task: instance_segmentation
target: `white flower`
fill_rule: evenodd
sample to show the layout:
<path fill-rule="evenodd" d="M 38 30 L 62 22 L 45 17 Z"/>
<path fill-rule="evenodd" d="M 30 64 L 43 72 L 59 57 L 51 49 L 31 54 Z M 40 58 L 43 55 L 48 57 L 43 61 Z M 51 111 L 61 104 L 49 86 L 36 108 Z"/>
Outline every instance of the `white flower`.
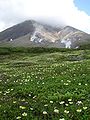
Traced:
<path fill-rule="evenodd" d="M 16 102 L 17 101 L 13 101 L 14 105 Z"/>
<path fill-rule="evenodd" d="M 78 105 L 83 103 L 81 102 L 83 101 L 77 101 L 76 105 L 77 103 Z"/>
<path fill-rule="evenodd" d="M 28 95 L 31 97 L 31 94 Z"/>
<path fill-rule="evenodd" d="M 58 103 L 63 104 L 66 102 L 62 101 Z"/>
<path fill-rule="evenodd" d="M 87 86 L 87 84 L 84 85 Z"/>
<path fill-rule="evenodd" d="M 64 118 L 60 118 L 59 120 L 66 120 Z"/>
<path fill-rule="evenodd" d="M 20 109 L 25 109 L 27 108 L 23 106 L 19 106 Z"/>
<path fill-rule="evenodd" d="M 43 82 L 42 84 L 44 85 L 46 83 Z"/>
<path fill-rule="evenodd" d="M 66 86 L 70 84 L 66 83 L 64 83 L 65 86 L 66 84 Z"/>
<path fill-rule="evenodd" d="M 15 119 L 21 119 L 21 117 L 19 116 Z"/>
<path fill-rule="evenodd" d="M 80 109 L 75 110 L 78 112 L 79 112 L 83 111 Z"/>
<path fill-rule="evenodd" d="M 67 106 L 68 106 L 68 104 L 64 104 Z"/>
<path fill-rule="evenodd" d="M 60 81 L 63 82 L 63 80 Z"/>
<path fill-rule="evenodd" d="M 45 111 L 43 111 L 43 114 L 46 115 L 48 113 Z"/>
<path fill-rule="evenodd" d="M 69 104 L 73 104 L 73 102 L 69 102 Z"/>
<path fill-rule="evenodd" d="M 23 102 L 26 100 L 24 99 L 20 100 Z"/>
<path fill-rule="evenodd" d="M 33 108 L 30 108 L 30 110 L 33 110 Z"/>
<path fill-rule="evenodd" d="M 13 91 L 13 89 L 10 90 Z"/>
<path fill-rule="evenodd" d="M 81 83 L 78 83 L 78 85 L 81 85 Z"/>
<path fill-rule="evenodd" d="M 59 110 L 58 109 L 54 109 L 55 114 L 56 113 L 59 113 Z"/>
<path fill-rule="evenodd" d="M 47 104 L 43 105 L 46 107 L 49 105 Z"/>
<path fill-rule="evenodd" d="M 84 110 L 88 109 L 86 108 L 88 107 L 83 107 Z"/>
<path fill-rule="evenodd" d="M 68 101 L 72 101 L 72 99 L 68 99 Z"/>
<path fill-rule="evenodd" d="M 66 110 L 63 112 L 68 114 L 70 112 Z"/>
<path fill-rule="evenodd" d="M 35 96 L 32 98 L 35 99 L 37 97 Z"/>
<path fill-rule="evenodd" d="M 72 81 L 68 80 L 66 81 L 70 83 Z"/>
<path fill-rule="evenodd" d="M 54 101 L 50 101 L 51 105 L 53 102 Z"/>
<path fill-rule="evenodd" d="M 27 116 L 27 113 L 23 112 L 25 113 L 22 113 L 22 116 Z"/>

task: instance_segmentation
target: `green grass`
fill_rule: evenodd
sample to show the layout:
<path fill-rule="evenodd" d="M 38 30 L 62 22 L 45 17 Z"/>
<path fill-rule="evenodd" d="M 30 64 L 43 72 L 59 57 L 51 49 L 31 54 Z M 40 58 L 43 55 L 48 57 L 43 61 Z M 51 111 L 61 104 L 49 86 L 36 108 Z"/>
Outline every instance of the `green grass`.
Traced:
<path fill-rule="evenodd" d="M 16 119 L 24 120 L 90 120 L 90 50 L 73 50 L 61 49 L 57 49 L 51 48 L 53 49 L 37 48 L 0 48 L 0 120 L 18 120 Z"/>

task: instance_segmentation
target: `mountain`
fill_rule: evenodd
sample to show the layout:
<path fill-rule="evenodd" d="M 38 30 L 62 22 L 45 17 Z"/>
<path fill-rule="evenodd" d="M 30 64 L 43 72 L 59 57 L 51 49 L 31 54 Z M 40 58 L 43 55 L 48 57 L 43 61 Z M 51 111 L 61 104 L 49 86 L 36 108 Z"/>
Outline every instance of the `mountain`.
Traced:
<path fill-rule="evenodd" d="M 70 26 L 67 26 L 63 28 L 59 33 L 59 40 L 56 40 L 56 42 L 60 44 L 61 43 L 65 46 L 63 47 L 70 48 L 77 48 L 81 45 L 83 44 L 87 44 L 90 43 L 90 35 L 84 32 Z"/>
<path fill-rule="evenodd" d="M 80 45 L 85 44 L 90 44 L 90 35 L 84 32 L 74 28 L 70 26 L 67 26 L 63 28 L 57 27 L 59 28 L 55 27 L 54 27 L 47 25 L 39 23 L 33 20 L 28 20 L 7 29 L 1 32 L 0 33 L 0 46 L 17 46 L 34 47 L 51 47 L 68 48 L 78 48 Z"/>

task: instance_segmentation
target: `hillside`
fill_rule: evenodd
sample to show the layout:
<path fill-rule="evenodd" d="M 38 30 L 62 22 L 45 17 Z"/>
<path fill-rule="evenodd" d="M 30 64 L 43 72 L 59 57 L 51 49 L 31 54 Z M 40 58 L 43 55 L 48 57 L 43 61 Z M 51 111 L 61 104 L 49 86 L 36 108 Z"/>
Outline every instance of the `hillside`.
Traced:
<path fill-rule="evenodd" d="M 78 50 L 74 49 L 68 49 L 46 48 L 2 48 L 1 46 L 0 51 L 0 120 L 15 120 L 19 119 L 24 120 L 74 120 L 90 120 L 90 50 L 88 49 Z"/>
<path fill-rule="evenodd" d="M 33 20 L 28 20 L 16 25 L 1 32 L 0 33 L 0 46 L 11 46 L 15 47 L 17 46 L 22 47 L 20 46 L 27 47 L 48 47 L 67 48 L 78 48 L 80 45 L 85 44 L 90 44 L 90 35 L 84 32 L 70 26 L 67 26 L 63 28 L 58 27 L 54 27 L 47 25 L 39 23 Z"/>

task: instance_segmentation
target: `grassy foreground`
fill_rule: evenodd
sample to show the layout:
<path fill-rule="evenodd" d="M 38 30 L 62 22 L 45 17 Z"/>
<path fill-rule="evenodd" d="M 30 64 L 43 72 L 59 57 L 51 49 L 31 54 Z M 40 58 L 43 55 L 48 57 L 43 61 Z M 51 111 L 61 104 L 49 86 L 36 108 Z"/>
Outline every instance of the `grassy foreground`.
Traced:
<path fill-rule="evenodd" d="M 90 50 L 74 50 L 44 49 L 38 48 L 28 49 L 28 50 L 25 48 L 21 49 L 17 48 L 0 48 L 0 120 L 54 120 L 90 120 Z"/>

